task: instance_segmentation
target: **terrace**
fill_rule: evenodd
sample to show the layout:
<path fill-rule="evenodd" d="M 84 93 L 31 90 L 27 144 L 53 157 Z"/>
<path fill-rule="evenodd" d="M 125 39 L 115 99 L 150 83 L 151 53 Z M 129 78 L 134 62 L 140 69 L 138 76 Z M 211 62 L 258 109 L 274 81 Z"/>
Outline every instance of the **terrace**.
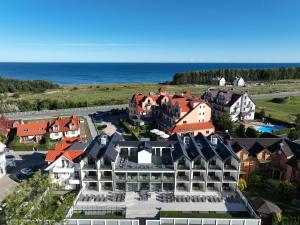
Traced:
<path fill-rule="evenodd" d="M 186 192 L 182 192 L 175 194 L 172 192 L 167 193 L 147 192 L 142 192 L 138 193 L 134 192 L 125 192 L 117 193 L 99 192 L 91 190 L 84 190 L 79 197 L 74 209 L 78 208 L 87 210 L 92 207 L 100 209 L 126 208 L 126 218 L 148 217 L 155 217 L 159 211 L 175 211 L 179 213 L 182 212 L 204 212 L 235 213 L 242 213 L 247 214 L 247 210 L 241 200 L 235 192 L 205 192 L 198 194 Z M 146 203 L 141 208 L 141 201 Z"/>

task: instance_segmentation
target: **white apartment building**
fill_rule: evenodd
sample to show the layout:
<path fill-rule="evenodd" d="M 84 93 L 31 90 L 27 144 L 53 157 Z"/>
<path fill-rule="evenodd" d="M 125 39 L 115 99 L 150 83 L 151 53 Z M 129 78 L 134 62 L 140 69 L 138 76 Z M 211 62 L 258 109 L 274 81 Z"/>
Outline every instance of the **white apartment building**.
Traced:
<path fill-rule="evenodd" d="M 241 93 L 237 93 L 229 91 L 225 91 L 213 89 L 209 89 L 203 94 L 202 98 L 206 100 L 211 104 L 214 116 L 218 117 L 223 115 L 224 112 L 228 112 L 232 121 L 254 120 L 255 114 L 255 109 L 256 107 L 254 102 L 250 96 L 248 92 Z"/>

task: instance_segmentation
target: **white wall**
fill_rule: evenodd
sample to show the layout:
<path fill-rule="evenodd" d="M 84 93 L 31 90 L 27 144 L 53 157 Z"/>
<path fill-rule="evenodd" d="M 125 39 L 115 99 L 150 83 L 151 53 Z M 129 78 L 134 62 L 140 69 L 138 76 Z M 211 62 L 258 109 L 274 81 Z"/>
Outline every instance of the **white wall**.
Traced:
<path fill-rule="evenodd" d="M 141 150 L 143 151 L 138 152 L 138 163 L 144 163 L 148 164 L 152 163 L 152 153 L 149 152 L 145 150 Z"/>

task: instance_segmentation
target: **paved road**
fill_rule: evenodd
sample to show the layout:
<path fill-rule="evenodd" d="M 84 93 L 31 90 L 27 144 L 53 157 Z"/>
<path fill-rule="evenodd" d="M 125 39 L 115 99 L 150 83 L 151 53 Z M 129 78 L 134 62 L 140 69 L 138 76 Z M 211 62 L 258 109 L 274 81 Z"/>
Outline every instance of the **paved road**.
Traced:
<path fill-rule="evenodd" d="M 69 109 L 53 110 L 37 111 L 21 112 L 13 113 L 9 113 L 3 114 L 7 117 L 13 119 L 25 119 L 23 120 L 30 119 L 41 119 L 45 118 L 61 116 L 66 115 L 70 115 L 87 116 L 91 114 L 95 113 L 99 111 L 109 111 L 113 109 L 120 109 L 128 107 L 128 104 L 122 104 L 124 105 L 119 105 L 101 106 L 93 107 L 75 108 Z"/>
<path fill-rule="evenodd" d="M 97 131 L 95 127 L 93 122 L 92 121 L 91 117 L 89 116 L 84 116 L 87 122 L 91 135 L 93 139 L 97 136 Z"/>
<path fill-rule="evenodd" d="M 278 98 L 290 96 L 300 96 L 300 91 L 298 92 L 286 92 L 274 93 L 266 94 L 252 95 L 251 97 L 254 99 L 263 99 Z"/>
<path fill-rule="evenodd" d="M 98 106 L 94 107 L 77 108 L 67 109 L 56 110 L 34 111 L 26 112 L 8 113 L 4 114 L 9 118 L 14 119 L 40 119 L 59 116 L 68 115 L 72 115 L 87 116 L 94 113 L 98 111 L 109 111 L 113 109 L 119 109 L 128 107 L 128 104 L 124 104 L 122 105 Z M 300 96 L 300 91 L 298 92 L 286 92 L 274 93 L 266 94 L 252 95 L 253 100 L 254 99 L 262 99 L 278 97 L 295 96 Z"/>

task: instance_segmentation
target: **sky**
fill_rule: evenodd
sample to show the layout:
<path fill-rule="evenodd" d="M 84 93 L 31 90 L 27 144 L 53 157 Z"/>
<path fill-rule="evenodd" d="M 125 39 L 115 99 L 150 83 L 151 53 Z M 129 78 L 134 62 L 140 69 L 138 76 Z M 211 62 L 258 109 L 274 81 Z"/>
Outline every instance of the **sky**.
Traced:
<path fill-rule="evenodd" d="M 294 0 L 132 0 L 8 0 L 0 0 L 0 62 L 7 62 L 169 62 L 300 62 L 300 0 Z"/>

